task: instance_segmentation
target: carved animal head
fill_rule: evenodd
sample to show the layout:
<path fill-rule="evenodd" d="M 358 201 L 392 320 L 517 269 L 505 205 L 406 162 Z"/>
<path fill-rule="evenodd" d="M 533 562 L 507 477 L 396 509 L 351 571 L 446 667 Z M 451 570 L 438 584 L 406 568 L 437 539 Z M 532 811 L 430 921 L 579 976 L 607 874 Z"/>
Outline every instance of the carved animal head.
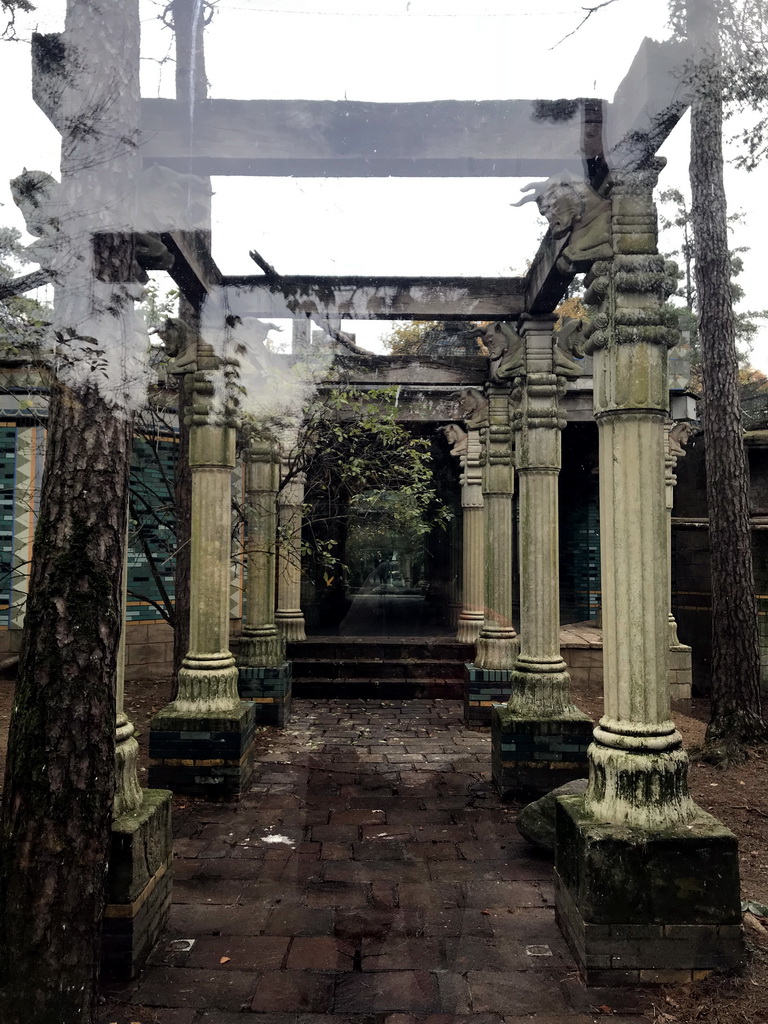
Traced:
<path fill-rule="evenodd" d="M 481 329 L 481 337 L 492 361 L 499 360 L 508 350 L 510 346 L 517 338 L 517 333 L 512 325 L 501 321 L 497 321 Z"/>
<path fill-rule="evenodd" d="M 548 220 L 553 235 L 557 240 L 568 234 L 583 217 L 588 196 L 594 194 L 589 185 L 581 179 L 575 178 L 567 171 L 544 182 L 531 182 L 520 191 L 531 193 L 511 206 L 519 207 L 529 202 L 535 202 L 543 216 Z"/>

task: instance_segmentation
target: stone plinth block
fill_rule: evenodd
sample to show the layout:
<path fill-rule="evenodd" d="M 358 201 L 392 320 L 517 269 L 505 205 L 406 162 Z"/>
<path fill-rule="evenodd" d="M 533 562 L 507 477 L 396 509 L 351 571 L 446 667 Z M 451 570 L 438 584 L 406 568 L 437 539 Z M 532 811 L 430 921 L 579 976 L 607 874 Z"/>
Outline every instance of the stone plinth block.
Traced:
<path fill-rule="evenodd" d="M 588 985 L 634 985 L 640 983 L 671 983 L 694 979 L 711 970 L 729 968 L 739 964 L 743 956 L 737 838 L 714 818 L 699 809 L 695 818 L 687 823 L 656 831 L 599 822 L 585 812 L 583 797 L 560 797 L 557 801 L 555 871 L 557 920 Z"/>
<path fill-rule="evenodd" d="M 692 649 L 685 645 L 670 646 L 669 654 L 668 673 L 669 689 L 671 699 L 683 699 L 690 700 L 692 695 Z"/>
<path fill-rule="evenodd" d="M 286 662 L 276 667 L 256 667 L 240 666 L 239 671 L 238 691 L 241 699 L 252 703 L 254 707 L 256 724 L 269 725 L 284 728 L 289 719 L 292 695 L 292 662 Z"/>
<path fill-rule="evenodd" d="M 587 750 L 592 740 L 593 721 L 576 708 L 548 716 L 541 714 L 526 716 L 511 711 L 505 706 L 492 708 L 491 732 L 493 780 L 503 800 L 521 796 L 540 796 L 574 779 L 586 777 L 588 773 Z"/>
<path fill-rule="evenodd" d="M 153 717 L 150 728 L 150 759 L 149 780 L 151 786 L 164 786 L 176 793 L 215 799 L 238 799 L 249 783 L 253 770 L 253 745 L 255 729 L 255 708 L 251 702 L 242 702 L 237 712 L 213 717 L 193 717 L 178 711 L 171 705 Z"/>
<path fill-rule="evenodd" d="M 493 706 L 497 704 L 506 704 L 510 695 L 512 670 L 494 669 L 484 669 L 470 663 L 465 663 L 464 714 L 464 721 L 469 728 L 485 728 L 490 727 Z"/>
<path fill-rule="evenodd" d="M 167 923 L 171 900 L 173 848 L 171 821 L 172 794 L 166 790 L 143 790 L 141 806 L 135 811 L 117 818 L 113 823 L 106 888 L 106 903 L 102 932 L 102 966 L 105 972 L 120 979 L 132 979 L 140 969 Z"/>

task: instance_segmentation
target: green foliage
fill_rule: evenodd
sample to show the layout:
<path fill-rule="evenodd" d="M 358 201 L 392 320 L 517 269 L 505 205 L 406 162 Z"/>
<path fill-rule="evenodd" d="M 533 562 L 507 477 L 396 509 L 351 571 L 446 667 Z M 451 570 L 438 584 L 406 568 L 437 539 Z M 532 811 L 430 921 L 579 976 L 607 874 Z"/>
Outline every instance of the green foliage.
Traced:
<path fill-rule="evenodd" d="M 0 353 L 6 356 L 15 356 L 24 351 L 29 354 L 39 351 L 49 334 L 50 309 L 36 300 L 22 295 L 13 295 L 0 301 Z M 19 265 L 27 261 L 24 248 L 20 243 L 21 233 L 14 228 L 0 227 L 0 285 L 10 284 L 19 274 Z"/>
<path fill-rule="evenodd" d="M 163 291 L 157 281 L 151 280 L 145 288 L 140 307 L 144 314 L 149 331 L 155 331 L 163 325 L 166 319 L 173 318 L 178 315 L 178 302 L 180 294 L 178 289 L 173 288 Z"/>
<path fill-rule="evenodd" d="M 768 3 L 764 0 L 711 0 L 717 15 L 719 34 L 719 44 L 723 73 L 722 78 L 725 118 L 729 119 L 736 115 L 751 117 L 751 123 L 733 136 L 731 141 L 738 143 L 741 150 L 733 162 L 738 166 L 754 170 L 768 153 Z M 691 0 L 669 0 L 670 25 L 679 37 L 688 36 L 687 16 Z M 706 90 L 708 82 L 697 82 L 697 88 Z"/>
<path fill-rule="evenodd" d="M 472 328 L 477 325 L 473 321 L 407 321 L 396 323 L 388 333 L 381 336 L 380 340 L 390 354 L 398 356 L 407 355 L 429 357 L 468 356 L 480 354 L 476 335 L 472 335 Z"/>
<path fill-rule="evenodd" d="M 678 262 L 680 286 L 675 295 L 685 303 L 680 312 L 681 329 L 690 332 L 693 365 L 698 365 L 700 358 L 698 343 L 697 300 L 694 272 L 696 253 L 691 210 L 685 195 L 679 189 L 671 188 L 660 193 L 659 199 L 662 205 L 659 221 L 661 230 L 668 233 L 677 245 L 664 254 Z M 759 321 L 768 319 L 768 310 L 734 310 L 736 337 L 743 347 L 737 351 L 740 366 L 747 365 L 752 341 L 760 328 Z M 744 291 L 736 279 L 744 268 L 743 254 L 749 251 L 748 246 L 730 249 L 731 281 L 731 298 L 734 306 L 744 299 Z M 731 229 L 745 218 L 741 211 L 728 215 L 728 224 Z"/>
<path fill-rule="evenodd" d="M 431 442 L 429 438 L 416 436 L 398 420 L 398 388 L 392 387 L 363 390 L 346 384 L 329 389 L 312 403 L 301 428 L 294 458 L 283 486 L 297 473 L 306 473 L 305 511 L 310 527 L 305 533 L 305 551 L 328 572 L 342 573 L 345 567 L 338 563 L 335 534 L 340 521 L 350 515 L 365 521 L 382 534 L 396 532 L 410 543 L 437 527 L 444 527 L 452 516 L 451 510 L 438 500 L 433 479 Z"/>

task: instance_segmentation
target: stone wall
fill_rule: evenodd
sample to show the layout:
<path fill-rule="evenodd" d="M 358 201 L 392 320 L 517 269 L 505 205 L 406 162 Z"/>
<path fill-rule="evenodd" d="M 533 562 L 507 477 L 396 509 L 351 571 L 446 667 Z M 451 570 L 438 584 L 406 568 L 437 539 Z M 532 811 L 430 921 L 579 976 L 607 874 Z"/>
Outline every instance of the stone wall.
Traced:
<path fill-rule="evenodd" d="M 126 627 L 126 658 L 125 679 L 129 680 L 151 676 L 171 675 L 173 664 L 173 630 L 164 620 L 153 622 L 127 622 Z"/>
<path fill-rule="evenodd" d="M 678 478 L 673 515 L 672 578 L 673 603 L 672 609 L 677 622 L 680 641 L 692 647 L 693 684 L 696 693 L 705 694 L 709 691 L 711 672 L 711 588 L 709 535 L 707 522 L 705 451 L 700 435 L 688 447 L 686 457 L 678 460 L 676 472 Z M 761 656 L 761 685 L 768 692 L 768 522 L 761 521 L 768 515 L 768 450 L 751 444 L 748 436 L 747 442 L 750 476 L 750 510 L 752 517 L 752 544 Z"/>

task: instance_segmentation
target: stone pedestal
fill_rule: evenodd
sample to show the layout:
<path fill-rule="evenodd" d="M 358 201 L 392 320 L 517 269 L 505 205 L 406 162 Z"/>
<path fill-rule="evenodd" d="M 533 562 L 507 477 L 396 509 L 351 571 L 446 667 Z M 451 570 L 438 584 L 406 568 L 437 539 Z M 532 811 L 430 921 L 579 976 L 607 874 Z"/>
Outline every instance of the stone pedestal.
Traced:
<path fill-rule="evenodd" d="M 254 705 L 241 703 L 238 693 L 238 671 L 229 648 L 229 615 L 231 471 L 235 464 L 235 424 L 228 412 L 215 406 L 216 391 L 212 377 L 219 365 L 211 350 L 198 353 L 198 370 L 194 376 L 194 398 L 190 423 L 190 465 L 192 472 L 191 571 L 190 590 L 190 649 L 179 672 L 177 698 L 151 720 L 149 785 L 166 786 L 175 792 L 217 798 L 236 798 L 242 793 L 252 775 L 252 746 L 254 730 Z"/>
<path fill-rule="evenodd" d="M 714 818 L 699 809 L 689 822 L 651 831 L 598 821 L 584 809 L 583 797 L 558 798 L 555 878 L 557 919 L 588 985 L 677 984 L 695 979 L 710 971 L 738 966 L 743 952 L 737 838 Z"/>
<path fill-rule="evenodd" d="M 512 670 L 482 669 L 468 662 L 465 666 L 464 721 L 468 727 L 481 728 L 490 728 L 494 706 L 507 703 L 510 694 Z M 516 638 L 514 648 L 516 653 L 519 643 Z"/>
<path fill-rule="evenodd" d="M 277 666 L 262 667 L 242 665 L 239 669 L 239 693 L 242 700 L 253 704 L 256 724 L 284 727 L 289 722 L 292 697 L 292 663 L 287 661 Z"/>
<path fill-rule="evenodd" d="M 614 172 L 610 240 L 614 258 L 595 263 L 588 277 L 587 303 L 598 307 L 591 319 L 595 413 L 599 430 L 605 709 L 589 749 L 589 784 L 584 797 L 560 801 L 557 824 L 557 914 L 588 982 L 673 981 L 710 968 L 735 964 L 741 956 L 739 876 L 736 839 L 692 802 L 687 785 L 687 757 L 669 711 L 669 591 L 665 489 L 665 425 L 668 401 L 667 350 L 678 338 L 674 316 L 663 309 L 664 298 L 675 289 L 675 268 L 656 253 L 656 217 L 651 196 L 661 162 L 639 171 Z"/>
<path fill-rule="evenodd" d="M 494 782 L 503 800 L 523 796 L 534 798 L 577 778 L 584 778 L 586 774 L 587 752 L 592 736 L 593 723 L 590 718 L 575 708 L 551 715 L 533 714 L 527 718 L 505 705 L 497 705 L 492 708 L 491 734 L 492 744 L 492 771 Z"/>
<path fill-rule="evenodd" d="M 102 930 L 102 969 L 110 975 L 125 980 L 133 978 L 143 965 L 149 953 L 167 924 L 171 901 L 172 881 L 173 841 L 171 823 L 171 793 L 166 790 L 142 790 L 142 800 L 138 807 L 114 820 L 106 886 L 106 902 Z"/>
<path fill-rule="evenodd" d="M 492 709 L 492 775 L 503 799 L 523 794 L 538 796 L 587 773 L 586 756 L 593 722 L 569 704 L 570 678 L 560 652 L 559 597 L 558 480 L 560 464 L 560 433 L 565 424 L 558 405 L 566 370 L 559 367 L 569 364 L 567 376 L 578 375 L 578 367 L 561 352 L 553 337 L 554 317 L 524 318 L 519 331 L 524 347 L 524 365 L 512 396 L 515 402 L 513 420 L 519 493 L 519 551 L 521 598 L 521 647 L 510 676 L 510 690 L 507 706 Z"/>
<path fill-rule="evenodd" d="M 117 660 L 116 707 L 115 791 L 112 830 L 106 886 L 106 901 L 101 940 L 102 969 L 110 976 L 129 980 L 140 970 L 152 948 L 167 924 L 171 904 L 173 844 L 171 812 L 173 794 L 166 790 L 141 790 L 137 773 L 138 746 L 133 725 L 124 711 L 125 654 L 126 644 L 124 620 Z M 123 569 L 124 607 L 127 581 L 127 543 Z"/>

